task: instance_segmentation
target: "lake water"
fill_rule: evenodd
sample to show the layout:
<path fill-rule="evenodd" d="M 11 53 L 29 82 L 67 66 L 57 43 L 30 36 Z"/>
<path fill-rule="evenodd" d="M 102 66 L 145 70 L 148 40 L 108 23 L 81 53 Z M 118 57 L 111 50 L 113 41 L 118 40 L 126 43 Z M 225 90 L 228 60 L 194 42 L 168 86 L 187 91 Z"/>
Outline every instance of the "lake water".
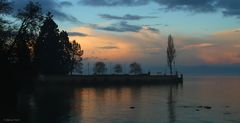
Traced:
<path fill-rule="evenodd" d="M 30 121 L 34 123 L 240 123 L 240 77 L 228 76 L 212 76 L 210 77 L 185 77 L 183 85 L 173 86 L 162 85 L 152 86 L 117 87 L 86 88 L 65 86 L 60 86 L 52 85 L 36 87 L 32 93 L 22 92 L 19 99 L 21 103 L 19 104 L 23 112 L 30 115 Z"/>

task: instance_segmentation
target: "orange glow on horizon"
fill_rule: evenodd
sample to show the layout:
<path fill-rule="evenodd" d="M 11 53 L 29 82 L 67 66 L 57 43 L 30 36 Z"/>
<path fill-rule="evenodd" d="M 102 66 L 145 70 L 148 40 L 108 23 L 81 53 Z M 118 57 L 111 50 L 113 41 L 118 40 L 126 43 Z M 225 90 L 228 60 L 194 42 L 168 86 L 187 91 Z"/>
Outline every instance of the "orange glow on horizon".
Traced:
<path fill-rule="evenodd" d="M 164 57 L 167 44 L 167 37 L 160 34 L 148 32 L 148 31 L 143 29 L 139 32 L 127 32 L 117 33 L 95 30 L 88 27 L 81 27 L 79 28 L 75 28 L 70 31 L 75 32 L 79 32 L 89 35 L 87 36 L 70 36 L 70 40 L 75 40 L 80 43 L 82 48 L 84 52 L 83 58 L 87 58 L 94 59 L 94 61 L 112 62 L 119 63 L 123 63 L 136 61 L 140 59 L 150 64 L 152 63 L 157 64 L 165 64 L 166 58 Z M 239 33 L 231 30 L 226 31 L 213 33 L 213 34 L 205 37 L 199 38 L 193 37 L 189 37 L 185 35 L 175 35 L 174 40 L 175 46 L 178 54 L 177 59 L 178 64 L 227 64 L 240 63 L 239 52 L 240 48 L 239 39 Z"/>
<path fill-rule="evenodd" d="M 89 34 L 89 36 L 82 36 L 84 37 L 76 36 L 70 36 L 70 40 L 75 40 L 80 43 L 81 46 L 84 51 L 84 53 L 83 57 L 92 58 L 99 58 L 99 60 L 106 60 L 115 62 L 119 62 L 130 61 L 138 58 L 141 57 L 141 52 L 138 47 L 134 45 L 133 41 L 129 41 L 132 39 L 127 39 L 123 37 L 116 35 L 112 35 L 102 32 L 96 32 L 88 28 L 84 27 L 80 28 L 77 28 L 72 30 L 72 31 L 79 32 L 87 34 Z M 139 37 L 142 38 L 144 37 Z"/>

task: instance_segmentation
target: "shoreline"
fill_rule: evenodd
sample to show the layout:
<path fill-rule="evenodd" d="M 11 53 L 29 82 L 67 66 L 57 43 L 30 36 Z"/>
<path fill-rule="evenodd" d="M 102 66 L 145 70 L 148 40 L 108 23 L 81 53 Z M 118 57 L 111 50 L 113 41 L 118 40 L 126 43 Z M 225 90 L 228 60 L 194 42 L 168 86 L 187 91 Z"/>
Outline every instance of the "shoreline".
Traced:
<path fill-rule="evenodd" d="M 37 82 L 37 84 L 59 84 L 70 85 L 89 86 L 112 86 L 131 85 L 145 85 L 164 84 L 182 84 L 183 82 L 183 76 L 173 75 L 149 75 L 145 74 L 147 75 L 71 75 L 61 76 L 57 75 L 47 76 L 42 76 L 38 77 Z"/>

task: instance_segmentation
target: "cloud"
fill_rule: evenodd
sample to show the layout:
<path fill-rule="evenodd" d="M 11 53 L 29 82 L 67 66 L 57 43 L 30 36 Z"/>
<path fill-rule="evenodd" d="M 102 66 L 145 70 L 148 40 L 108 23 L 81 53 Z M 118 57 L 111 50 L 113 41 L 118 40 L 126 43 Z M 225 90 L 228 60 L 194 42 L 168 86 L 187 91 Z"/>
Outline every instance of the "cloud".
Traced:
<path fill-rule="evenodd" d="M 115 20 L 138 20 L 150 18 L 158 18 L 155 16 L 145 16 L 133 15 L 127 14 L 123 16 L 116 16 L 108 14 L 100 14 L 99 16 L 104 19 Z"/>
<path fill-rule="evenodd" d="M 43 13 L 51 12 L 57 20 L 64 21 L 66 21 L 74 23 L 81 23 L 78 19 L 73 16 L 69 14 L 67 14 L 61 11 L 61 9 L 60 9 L 63 4 L 65 4 L 63 5 L 70 4 L 65 2 L 59 3 L 54 0 L 33 0 L 33 2 L 37 2 L 41 5 Z M 14 5 L 13 9 L 14 8 L 16 12 L 20 9 L 24 8 L 25 6 L 29 1 L 30 0 L 13 0 Z"/>
<path fill-rule="evenodd" d="M 84 57 L 83 60 L 83 62 L 89 62 L 87 63 L 92 62 L 93 63 L 99 61 L 104 61 L 109 60 L 107 58 L 103 58 L 95 57 Z"/>
<path fill-rule="evenodd" d="M 70 2 L 68 1 L 62 1 L 61 3 L 60 1 L 60 6 L 63 7 L 70 7 L 74 5 Z"/>
<path fill-rule="evenodd" d="M 69 15 L 66 14 L 60 11 L 54 10 L 49 11 L 52 12 L 52 13 L 56 19 L 60 20 L 61 21 L 68 21 L 74 23 L 83 23 L 79 21 L 76 17 Z"/>
<path fill-rule="evenodd" d="M 92 0 L 80 0 L 79 3 L 84 5 L 95 6 L 135 6 L 146 5 L 152 2 L 159 4 L 161 6 L 165 6 L 167 10 L 168 9 L 176 10 L 178 9 L 182 9 L 195 11 L 202 12 L 214 11 L 216 2 L 221 1 L 219 0 L 98 0 L 100 1 Z"/>
<path fill-rule="evenodd" d="M 225 50 L 221 52 L 222 49 L 218 48 L 212 48 L 214 49 L 204 50 L 199 51 L 199 57 L 208 64 L 239 64 L 240 62 L 240 55 L 237 50 L 231 50 L 225 51 Z M 216 52 L 220 52 L 221 53 L 216 53 Z"/>
<path fill-rule="evenodd" d="M 238 0 L 80 0 L 79 3 L 84 5 L 93 6 L 135 6 L 148 5 L 149 3 L 153 3 L 157 4 L 162 8 L 165 10 L 170 11 L 168 10 L 174 11 L 181 10 L 188 11 L 196 13 L 200 13 L 213 12 L 220 11 L 225 16 L 234 16 L 238 18 L 240 18 L 240 10 L 239 5 L 240 7 L 240 1 Z"/>
<path fill-rule="evenodd" d="M 95 36 L 78 37 L 80 36 L 69 36 L 71 40 L 75 40 L 80 43 L 85 53 L 83 57 L 92 57 L 107 58 L 109 62 L 114 62 L 123 63 L 135 61 L 144 57 L 143 59 L 145 59 L 145 53 L 148 53 L 147 57 L 154 57 L 154 62 L 156 61 L 155 56 L 150 55 L 148 54 L 153 54 L 159 51 L 158 49 L 161 45 L 160 38 L 158 38 L 159 34 L 155 33 L 151 33 L 151 32 L 146 30 L 142 30 L 139 32 L 117 33 L 111 33 L 104 31 L 100 31 L 95 29 L 88 26 L 85 27 L 81 27 L 70 30 L 70 32 L 79 32 Z M 148 60 L 152 60 L 147 58 L 146 58 Z"/>
<path fill-rule="evenodd" d="M 165 66 L 167 61 L 166 54 L 167 40 L 167 36 L 162 33 L 153 33 L 143 28 L 138 32 L 118 33 L 108 33 L 110 32 L 96 30 L 90 27 L 81 27 L 69 32 L 79 32 L 91 35 L 95 35 L 93 36 L 80 37 L 78 36 L 76 37 L 70 36 L 70 39 L 78 41 L 81 45 L 85 53 L 83 57 L 92 57 L 107 58 L 109 62 L 125 63 L 129 63 L 133 61 L 138 61 L 143 64 L 147 66 L 153 66 L 153 68 L 157 68 L 160 66 Z M 189 66 L 193 65 L 222 64 L 239 64 L 240 62 L 239 34 L 233 31 L 237 29 L 233 29 L 227 30 L 221 32 L 217 32 L 209 35 L 203 36 L 198 36 L 179 34 L 173 34 L 175 46 L 177 54 L 176 61 L 176 65 L 184 65 Z"/>
<path fill-rule="evenodd" d="M 138 32 L 142 30 L 142 29 L 157 33 L 158 31 L 159 33 L 159 30 L 155 28 L 145 26 L 141 26 L 128 24 L 128 22 L 126 21 L 122 21 L 118 23 L 114 23 L 106 26 L 95 25 L 97 24 L 89 25 L 93 28 L 100 30 L 108 31 L 119 32 Z"/>
<path fill-rule="evenodd" d="M 178 36 L 177 40 L 182 40 L 180 44 L 177 45 L 177 47 L 182 47 L 180 51 L 177 48 L 177 53 L 181 54 L 179 58 L 182 60 L 185 60 L 181 58 L 183 57 L 190 61 L 201 62 L 201 64 L 239 64 L 240 62 L 240 57 L 239 38 L 239 34 L 235 32 L 236 29 L 231 30 L 227 30 L 220 32 L 216 32 L 212 34 L 207 36 L 194 38 L 194 37 L 185 38 L 181 39 L 183 37 Z M 193 59 L 198 59 L 197 61 Z M 191 57 L 191 60 L 188 59 Z"/>
<path fill-rule="evenodd" d="M 233 31 L 235 32 L 240 32 L 240 29 L 236 29 L 236 30 Z"/>
<path fill-rule="evenodd" d="M 188 49 L 199 48 L 203 48 L 215 46 L 211 43 L 199 43 L 197 44 L 192 44 L 184 46 L 182 49 Z"/>
<path fill-rule="evenodd" d="M 236 45 L 232 47 L 239 48 L 240 48 L 240 44 Z"/>
<path fill-rule="evenodd" d="M 103 49 L 119 49 L 119 47 L 115 46 L 101 46 L 103 47 L 98 47 L 96 48 Z"/>
<path fill-rule="evenodd" d="M 68 32 L 68 35 L 71 36 L 77 36 L 82 37 L 89 36 L 87 34 L 78 32 Z"/>
<path fill-rule="evenodd" d="M 152 0 L 157 3 L 161 6 L 165 6 L 163 7 L 167 10 L 185 10 L 195 12 L 211 12 L 216 11 L 216 7 L 215 5 L 217 0 Z"/>
<path fill-rule="evenodd" d="M 109 25 L 111 26 L 103 27 L 102 27 L 97 28 L 103 30 L 108 31 L 123 32 L 139 32 L 139 29 L 140 31 L 142 27 L 141 26 L 133 25 L 128 24 L 126 21 L 122 21 L 122 22 L 115 24 Z"/>
<path fill-rule="evenodd" d="M 158 33 L 160 32 L 158 29 L 150 27 L 151 26 L 142 26 L 143 29 L 153 32 Z"/>
<path fill-rule="evenodd" d="M 79 3 L 84 5 L 95 6 L 134 6 L 145 5 L 150 2 L 148 1 L 150 0 L 80 0 Z"/>
<path fill-rule="evenodd" d="M 240 7 L 240 1 L 238 0 L 216 0 L 217 2 L 216 4 L 218 8 L 222 9 L 223 10 L 222 13 L 226 16 L 237 16 L 235 17 L 240 18 L 240 10 L 239 5 Z"/>
<path fill-rule="evenodd" d="M 225 46 L 228 45 L 234 45 L 239 43 L 239 34 L 238 30 L 240 29 L 234 29 L 230 30 L 224 30 L 226 31 L 217 32 L 213 34 L 212 35 L 212 36 L 217 38 L 218 42 L 225 43 L 226 43 Z"/>

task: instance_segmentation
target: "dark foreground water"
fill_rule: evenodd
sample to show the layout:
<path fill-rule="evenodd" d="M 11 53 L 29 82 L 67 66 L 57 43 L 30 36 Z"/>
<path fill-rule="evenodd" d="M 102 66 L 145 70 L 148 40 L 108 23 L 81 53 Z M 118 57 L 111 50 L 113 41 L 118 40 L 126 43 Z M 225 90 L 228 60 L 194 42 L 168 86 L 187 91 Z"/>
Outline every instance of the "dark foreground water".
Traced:
<path fill-rule="evenodd" d="M 89 88 L 50 85 L 46 86 L 39 86 L 35 88 L 33 92 L 30 93 L 25 90 L 21 93 L 19 105 L 23 112 L 24 113 L 30 115 L 30 121 L 34 123 L 240 123 L 240 77 L 216 77 L 185 77 L 183 85 L 173 86 L 168 85 L 146 86 L 124 87 Z"/>

